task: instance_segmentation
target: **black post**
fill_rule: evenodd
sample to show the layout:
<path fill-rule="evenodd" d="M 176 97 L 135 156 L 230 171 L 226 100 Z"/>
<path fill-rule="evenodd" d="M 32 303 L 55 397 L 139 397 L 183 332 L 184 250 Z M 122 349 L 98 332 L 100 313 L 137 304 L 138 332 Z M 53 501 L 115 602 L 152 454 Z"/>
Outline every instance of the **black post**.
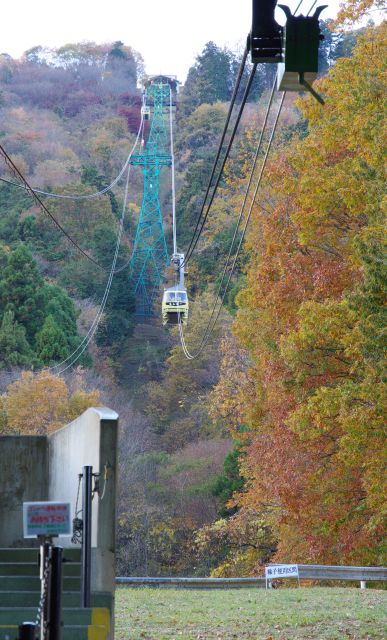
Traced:
<path fill-rule="evenodd" d="M 52 545 L 50 539 L 41 539 L 40 552 L 40 569 L 41 591 L 41 602 L 44 602 L 40 614 L 40 627 L 39 640 L 47 640 L 47 633 L 49 616 L 50 598 L 51 565 L 51 549 Z"/>
<path fill-rule="evenodd" d="M 19 625 L 19 631 L 18 640 L 35 640 L 36 636 L 35 637 L 36 629 L 35 623 L 29 622 L 24 622 L 23 624 Z"/>
<path fill-rule="evenodd" d="M 54 546 L 51 552 L 51 572 L 49 612 L 49 636 L 50 640 L 61 640 L 62 636 L 62 573 L 63 551 L 62 547 Z"/>
<path fill-rule="evenodd" d="M 82 548 L 82 564 L 81 587 L 81 608 L 90 608 L 91 565 L 91 544 L 92 516 L 92 466 L 83 466 L 83 501 L 82 505 L 83 513 L 83 525 Z"/>

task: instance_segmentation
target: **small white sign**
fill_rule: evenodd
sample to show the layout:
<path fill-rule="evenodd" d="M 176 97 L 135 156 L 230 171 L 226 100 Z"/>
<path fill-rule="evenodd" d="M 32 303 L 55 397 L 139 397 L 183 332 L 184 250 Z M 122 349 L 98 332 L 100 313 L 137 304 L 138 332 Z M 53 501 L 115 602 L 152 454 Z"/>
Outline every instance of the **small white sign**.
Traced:
<path fill-rule="evenodd" d="M 23 526 L 25 538 L 32 538 L 38 536 L 62 536 L 71 535 L 71 508 L 70 503 L 52 502 L 25 502 L 23 505 Z"/>
<path fill-rule="evenodd" d="M 266 580 L 271 580 L 281 578 L 299 578 L 298 565 L 282 564 L 276 565 L 270 565 L 265 568 L 265 576 Z"/>
<path fill-rule="evenodd" d="M 300 580 L 300 576 L 298 574 L 298 564 L 271 564 L 267 567 L 265 567 L 266 590 L 268 583 L 271 588 L 271 581 L 280 578 L 297 578 L 299 584 Z"/>

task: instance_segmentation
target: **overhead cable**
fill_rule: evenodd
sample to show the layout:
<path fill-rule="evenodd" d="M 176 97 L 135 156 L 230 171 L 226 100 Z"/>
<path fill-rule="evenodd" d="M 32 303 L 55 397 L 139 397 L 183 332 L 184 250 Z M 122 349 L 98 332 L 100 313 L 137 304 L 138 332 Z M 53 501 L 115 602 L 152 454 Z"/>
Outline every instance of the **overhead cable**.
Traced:
<path fill-rule="evenodd" d="M 223 146 L 228 129 L 231 117 L 240 86 L 243 75 L 245 69 L 248 52 L 247 47 L 246 47 L 243 54 L 236 82 L 231 99 L 226 119 L 216 155 L 208 183 L 202 206 L 191 239 L 190 243 L 186 252 L 186 257 L 185 262 L 189 261 L 188 260 L 187 256 L 190 256 L 192 252 L 192 246 L 202 218 L 207 200 Z"/>
<path fill-rule="evenodd" d="M 206 212 L 200 226 L 199 231 L 194 241 L 191 245 L 191 247 L 185 258 L 184 265 L 189 261 L 196 247 L 207 220 L 209 214 L 219 185 L 222 177 L 224 168 L 229 156 L 234 140 L 242 115 L 253 82 L 257 64 L 255 63 L 252 68 L 249 78 L 242 100 L 229 142 L 216 180 Z"/>
<path fill-rule="evenodd" d="M 171 178 L 172 200 L 172 216 L 173 238 L 173 254 L 177 254 L 177 241 L 176 218 L 176 208 L 175 185 L 175 165 L 174 152 L 173 129 L 172 104 L 172 92 L 170 86 L 170 97 L 169 114 L 170 136 L 170 142 L 171 164 Z"/>
<path fill-rule="evenodd" d="M 66 359 L 48 368 L 54 370 L 57 375 L 61 375 L 65 371 L 76 363 L 82 355 L 92 340 L 98 328 L 101 319 L 103 315 L 106 304 L 110 291 L 114 275 L 118 272 L 115 269 L 119 251 L 124 224 L 125 215 L 127 206 L 130 171 L 130 166 L 129 164 L 127 175 L 122 212 L 113 260 L 110 268 L 110 272 L 101 303 L 90 328 L 88 332 L 76 349 Z"/>
<path fill-rule="evenodd" d="M 92 263 L 104 271 L 110 271 L 96 259 L 95 259 L 77 243 L 78 242 L 71 237 L 57 219 L 46 206 L 14 163 L 0 143 L 0 154 L 11 171 L 22 183 L 23 188 L 30 194 L 37 203 L 41 209 L 53 222 L 58 229 L 77 250 Z M 141 130 L 142 122 L 142 118 L 141 120 L 140 126 L 133 146 L 128 157 L 127 166 L 129 165 L 130 159 L 133 154 L 138 142 Z"/>
<path fill-rule="evenodd" d="M 0 145 L 0 152 L 10 170 L 14 173 L 15 177 L 19 178 L 27 191 L 34 199 L 45 214 L 52 220 L 55 225 L 63 234 L 72 245 L 90 261 L 100 268 L 101 266 L 97 260 L 96 260 L 79 245 L 65 230 L 60 223 L 45 205 L 39 197 L 34 191 L 27 181 L 8 155 L 2 145 Z"/>
<path fill-rule="evenodd" d="M 29 188 L 36 194 L 42 195 L 58 199 L 81 200 L 87 200 L 99 197 L 112 190 L 121 179 L 125 172 L 130 162 L 131 156 L 133 153 L 133 149 L 129 154 L 124 164 L 119 173 L 116 177 L 110 184 L 100 191 L 85 195 L 69 194 L 60 194 L 52 192 L 48 192 L 34 187 Z M 26 186 L 6 179 L 0 176 L 0 181 L 13 185 L 17 187 L 26 189 Z M 143 116 L 141 114 L 140 131 L 142 131 L 143 121 Z"/>
<path fill-rule="evenodd" d="M 197 358 L 203 350 L 213 332 L 221 311 L 236 264 L 244 239 L 258 191 L 260 186 L 271 148 L 286 92 L 283 92 L 281 98 L 264 157 L 262 163 L 258 178 L 243 229 L 233 261 L 222 296 L 218 310 L 211 326 L 208 324 L 201 342 L 197 350 L 193 353 L 190 352 L 185 341 L 183 327 L 179 313 L 179 335 L 184 353 L 187 359 L 191 360 Z"/>
<path fill-rule="evenodd" d="M 234 246 L 243 217 L 253 178 L 255 174 L 256 168 L 262 145 L 263 139 L 267 124 L 275 91 L 276 81 L 276 77 L 275 77 L 266 109 L 265 115 L 256 149 L 254 159 L 251 168 L 247 185 L 237 221 L 234 231 L 232 240 L 229 249 L 226 261 L 224 266 L 220 283 L 218 287 L 217 293 L 213 308 L 201 341 L 199 348 L 206 342 L 208 332 L 209 332 L 219 299 L 222 297 L 221 305 L 223 303 L 224 297 L 224 291 L 221 296 L 223 284 L 225 280 L 233 252 Z"/>

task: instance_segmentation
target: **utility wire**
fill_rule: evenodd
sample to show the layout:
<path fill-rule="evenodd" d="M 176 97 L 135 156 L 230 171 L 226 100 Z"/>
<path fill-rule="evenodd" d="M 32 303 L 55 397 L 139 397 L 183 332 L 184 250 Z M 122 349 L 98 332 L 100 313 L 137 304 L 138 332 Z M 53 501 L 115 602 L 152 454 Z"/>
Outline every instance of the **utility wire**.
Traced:
<path fill-rule="evenodd" d="M 314 1 L 309 10 L 308 11 L 307 16 L 309 16 L 311 12 L 317 3 L 318 0 L 314 0 Z"/>
<path fill-rule="evenodd" d="M 234 257 L 233 262 L 225 287 L 216 316 L 212 323 L 212 326 L 207 328 L 200 345 L 195 353 L 190 353 L 185 341 L 182 322 L 179 313 L 179 335 L 184 353 L 187 359 L 192 360 L 198 357 L 203 350 L 212 334 L 221 311 L 222 307 L 236 264 L 244 239 L 258 191 L 260 186 L 276 130 L 286 92 L 284 92 L 281 97 L 280 103 L 277 112 L 268 144 L 263 160 L 258 178 L 245 222 L 241 237 L 238 244 L 237 250 Z"/>
<path fill-rule="evenodd" d="M 202 205 L 190 243 L 186 252 L 186 257 L 192 253 L 191 249 L 203 215 L 206 203 L 211 187 L 212 181 L 214 177 L 216 169 L 230 121 L 236 99 L 238 94 L 246 63 L 248 52 L 247 47 L 246 47 L 243 54 L 236 82 L 231 99 L 228 111 L 221 138 L 218 146 L 218 150 L 214 161 L 211 173 Z M 187 258 L 182 266 L 187 262 Z"/>

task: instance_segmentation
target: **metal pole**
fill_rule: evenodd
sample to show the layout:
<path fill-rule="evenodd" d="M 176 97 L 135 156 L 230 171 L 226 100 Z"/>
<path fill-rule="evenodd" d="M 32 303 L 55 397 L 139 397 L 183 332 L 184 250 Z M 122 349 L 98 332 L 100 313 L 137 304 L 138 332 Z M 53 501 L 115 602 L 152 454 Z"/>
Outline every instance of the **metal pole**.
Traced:
<path fill-rule="evenodd" d="M 83 516 L 82 556 L 81 591 L 81 608 L 90 608 L 91 565 L 91 540 L 92 518 L 92 466 L 83 466 L 83 500 L 82 504 Z"/>
<path fill-rule="evenodd" d="M 182 289 L 184 286 L 184 274 L 185 276 L 184 269 L 185 269 L 184 264 L 184 254 L 180 254 L 179 259 L 179 284 Z"/>
<path fill-rule="evenodd" d="M 51 542 L 46 540 L 40 546 L 40 569 L 41 591 L 41 602 L 43 605 L 40 614 L 40 632 L 39 636 L 40 640 L 46 640 L 47 638 L 48 616 L 50 592 L 50 577 L 51 572 L 49 568 L 50 558 Z"/>
<path fill-rule="evenodd" d="M 62 573 L 63 551 L 62 547 L 54 546 L 51 553 L 51 575 L 50 594 L 49 617 L 49 640 L 61 640 L 62 636 Z"/>
<path fill-rule="evenodd" d="M 35 637 L 36 628 L 35 623 L 29 622 L 24 622 L 23 624 L 19 625 L 19 631 L 18 640 L 35 640 L 36 636 Z"/>

